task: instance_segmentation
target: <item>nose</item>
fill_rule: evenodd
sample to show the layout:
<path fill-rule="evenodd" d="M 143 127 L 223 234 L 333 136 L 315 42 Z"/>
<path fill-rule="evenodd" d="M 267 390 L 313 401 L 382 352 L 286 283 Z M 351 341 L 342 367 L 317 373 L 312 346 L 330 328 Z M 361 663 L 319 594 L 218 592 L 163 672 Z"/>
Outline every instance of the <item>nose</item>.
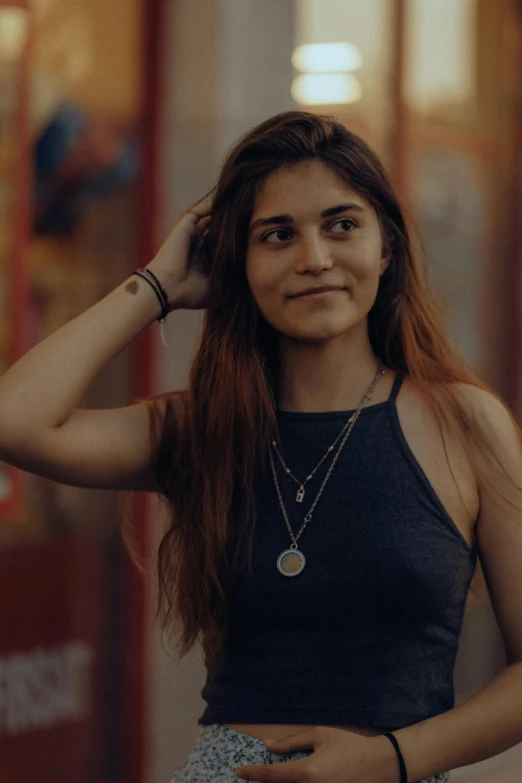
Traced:
<path fill-rule="evenodd" d="M 296 261 L 296 272 L 303 274 L 307 273 L 318 274 L 324 270 L 331 269 L 333 265 L 329 250 L 319 237 L 315 236 L 307 237 L 303 237 L 297 248 Z"/>

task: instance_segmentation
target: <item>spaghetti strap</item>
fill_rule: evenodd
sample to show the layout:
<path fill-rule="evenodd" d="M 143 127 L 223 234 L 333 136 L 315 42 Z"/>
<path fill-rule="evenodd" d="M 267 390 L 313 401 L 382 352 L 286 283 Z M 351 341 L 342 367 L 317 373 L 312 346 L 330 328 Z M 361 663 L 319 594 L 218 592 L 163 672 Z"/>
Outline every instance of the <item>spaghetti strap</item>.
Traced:
<path fill-rule="evenodd" d="M 394 405 L 396 401 L 399 391 L 402 385 L 405 376 L 401 373 L 397 372 L 396 375 L 388 401 L 389 405 Z"/>

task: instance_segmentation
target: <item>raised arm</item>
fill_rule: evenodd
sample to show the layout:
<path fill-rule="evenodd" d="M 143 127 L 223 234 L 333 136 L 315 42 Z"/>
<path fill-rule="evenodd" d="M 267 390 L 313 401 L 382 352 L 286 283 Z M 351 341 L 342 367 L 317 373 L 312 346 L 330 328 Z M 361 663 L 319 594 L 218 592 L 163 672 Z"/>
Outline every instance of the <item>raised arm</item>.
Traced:
<path fill-rule="evenodd" d="M 160 316 L 160 305 L 152 287 L 139 276 L 131 276 L 97 303 L 33 347 L 0 378 L 0 459 L 19 468 L 67 484 L 84 487 L 160 491 L 152 468 L 155 446 L 152 442 L 146 401 L 117 409 L 93 410 L 77 409 L 77 405 L 101 370 Z M 204 306 L 209 282 L 198 261 L 210 207 L 207 202 L 182 214 L 164 245 L 148 266 L 166 289 L 172 308 L 198 309 Z"/>

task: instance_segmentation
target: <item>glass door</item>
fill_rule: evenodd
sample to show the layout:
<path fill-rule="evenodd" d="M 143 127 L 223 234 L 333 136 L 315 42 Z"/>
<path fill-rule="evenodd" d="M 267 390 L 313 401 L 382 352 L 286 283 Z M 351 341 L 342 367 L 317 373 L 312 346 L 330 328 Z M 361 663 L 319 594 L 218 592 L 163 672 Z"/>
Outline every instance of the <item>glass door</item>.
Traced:
<path fill-rule="evenodd" d="M 143 261 L 150 214 L 145 214 L 145 169 L 143 158 L 147 145 L 144 46 L 154 40 L 146 23 L 151 5 L 137 0 L 41 0 L 0 2 L 0 373 L 36 344 L 108 294 Z M 137 783 L 142 780 L 144 760 L 144 583 L 137 577 L 122 544 L 119 529 L 119 493 L 66 486 L 0 463 L 0 694 L 0 776 L 13 783 L 37 780 L 41 783 Z M 150 393 L 149 340 L 147 334 L 108 364 L 79 403 L 82 408 L 118 408 Z"/>

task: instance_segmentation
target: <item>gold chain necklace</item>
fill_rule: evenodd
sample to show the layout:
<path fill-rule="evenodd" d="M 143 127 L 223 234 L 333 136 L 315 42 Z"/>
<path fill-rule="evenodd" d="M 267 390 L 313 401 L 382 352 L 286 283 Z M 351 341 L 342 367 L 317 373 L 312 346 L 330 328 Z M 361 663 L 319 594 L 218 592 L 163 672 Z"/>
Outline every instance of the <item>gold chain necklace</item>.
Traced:
<path fill-rule="evenodd" d="M 343 429 L 344 436 L 324 479 L 317 495 L 304 519 L 304 523 L 296 537 L 294 535 L 290 525 L 285 505 L 282 497 L 272 454 L 273 439 L 269 445 L 269 456 L 272 473 L 280 507 L 288 529 L 293 542 L 289 549 L 283 551 L 279 556 L 277 562 L 278 570 L 285 576 L 296 576 L 304 569 L 306 561 L 304 555 L 297 547 L 297 542 L 310 520 L 344 446 L 364 406 L 372 396 L 379 377 L 385 374 L 386 370 L 382 369 L 380 361 L 377 371 L 368 389 L 363 396 L 356 410 Z M 326 457 L 333 449 L 335 442 L 327 451 L 324 457 L 304 483 L 299 482 L 302 488 Z M 291 475 L 287 469 L 283 462 L 287 474 Z"/>
<path fill-rule="evenodd" d="M 295 500 L 300 503 L 303 502 L 305 495 L 305 486 L 313 477 L 318 469 L 329 455 L 334 449 L 339 440 L 343 435 L 350 424 L 351 424 L 355 414 L 352 414 L 331 446 L 329 446 L 326 452 L 319 462 L 303 482 L 300 481 L 292 474 L 278 448 L 276 440 L 272 440 L 272 445 L 277 456 L 284 470 L 297 484 L 299 488 L 296 495 Z"/>

